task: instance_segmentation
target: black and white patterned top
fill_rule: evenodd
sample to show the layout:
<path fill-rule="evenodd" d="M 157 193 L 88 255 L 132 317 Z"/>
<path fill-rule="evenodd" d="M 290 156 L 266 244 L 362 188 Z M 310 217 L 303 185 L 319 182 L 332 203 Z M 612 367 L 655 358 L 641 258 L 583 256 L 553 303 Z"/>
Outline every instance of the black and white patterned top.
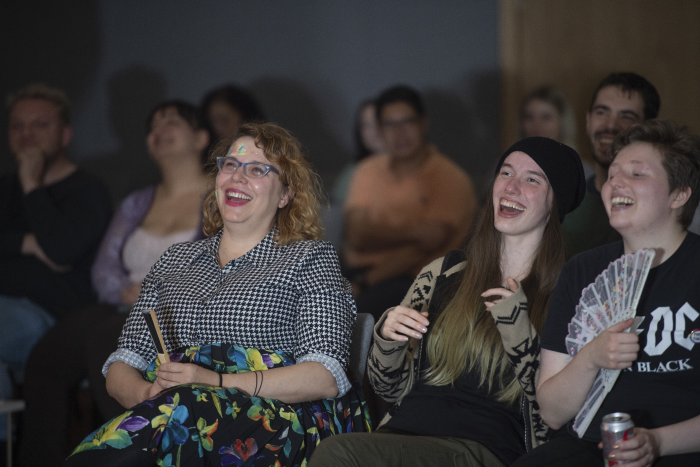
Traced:
<path fill-rule="evenodd" d="M 156 354 L 141 311 L 155 309 L 167 350 L 171 352 L 181 347 L 216 343 L 233 344 L 250 348 L 287 351 L 292 355 L 297 363 L 312 361 L 321 362 L 337 379 L 340 396 L 351 387 L 344 372 L 348 364 L 350 342 L 357 309 L 351 294 L 351 286 L 341 275 L 336 253 L 331 243 L 319 241 L 304 241 L 278 247 L 273 240 L 278 230 L 274 228 L 261 242 L 244 255 L 231 261 L 222 270 L 216 258 L 222 233 L 200 241 L 175 244 L 168 249 L 153 267 L 142 283 L 142 291 L 128 318 L 119 341 L 119 348 L 109 358 L 102 369 L 105 376 L 110 363 L 121 361 L 143 371 Z"/>

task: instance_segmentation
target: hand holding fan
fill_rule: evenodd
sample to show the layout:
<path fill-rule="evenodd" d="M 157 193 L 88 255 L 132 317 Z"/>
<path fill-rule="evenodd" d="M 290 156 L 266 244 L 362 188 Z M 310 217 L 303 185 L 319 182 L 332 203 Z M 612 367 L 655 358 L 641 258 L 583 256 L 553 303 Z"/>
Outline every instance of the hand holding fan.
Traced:
<path fill-rule="evenodd" d="M 160 364 L 170 362 L 169 358 L 163 339 L 154 309 L 149 311 L 144 310 L 143 313 L 148 329 L 157 352 L 158 359 L 160 360 Z"/>
<path fill-rule="evenodd" d="M 568 327 L 569 333 L 565 340 L 568 353 L 572 358 L 588 343 L 610 326 L 635 316 L 637 305 L 655 254 L 655 250 L 640 250 L 635 253 L 625 255 L 610 264 L 610 266 L 597 277 L 594 282 L 584 289 L 575 314 Z M 574 420 L 574 428 L 579 436 L 582 437 L 603 400 L 614 384 L 621 370 L 600 369 L 585 402 Z M 642 319 L 636 319 L 631 329 L 636 329 Z"/>

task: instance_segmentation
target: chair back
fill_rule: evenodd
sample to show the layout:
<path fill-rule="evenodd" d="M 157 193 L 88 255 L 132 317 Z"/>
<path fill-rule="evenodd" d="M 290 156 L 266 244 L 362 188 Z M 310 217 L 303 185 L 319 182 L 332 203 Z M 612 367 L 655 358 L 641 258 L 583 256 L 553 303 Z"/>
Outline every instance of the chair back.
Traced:
<path fill-rule="evenodd" d="M 368 313 L 358 313 L 354 327 L 350 350 L 350 356 L 348 369 L 355 374 L 359 381 L 362 381 L 366 367 L 366 363 L 370 345 L 373 337 L 374 319 L 372 315 Z"/>

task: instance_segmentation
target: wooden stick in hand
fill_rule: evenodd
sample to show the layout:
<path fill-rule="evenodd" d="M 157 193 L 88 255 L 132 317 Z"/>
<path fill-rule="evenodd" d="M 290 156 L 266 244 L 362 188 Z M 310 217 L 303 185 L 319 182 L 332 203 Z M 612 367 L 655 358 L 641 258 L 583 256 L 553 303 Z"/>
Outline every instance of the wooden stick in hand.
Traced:
<path fill-rule="evenodd" d="M 158 358 L 161 364 L 170 362 L 169 358 L 158 322 L 155 311 L 154 309 L 149 311 L 143 311 L 144 318 L 148 329 L 156 349 Z"/>

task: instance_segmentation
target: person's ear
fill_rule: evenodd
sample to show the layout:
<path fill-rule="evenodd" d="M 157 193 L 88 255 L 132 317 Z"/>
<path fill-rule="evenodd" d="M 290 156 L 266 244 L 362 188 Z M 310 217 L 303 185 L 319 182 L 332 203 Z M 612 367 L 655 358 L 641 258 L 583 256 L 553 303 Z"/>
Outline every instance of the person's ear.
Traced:
<path fill-rule="evenodd" d="M 671 208 L 676 209 L 680 208 L 685 205 L 688 201 L 692 193 L 692 189 L 689 187 L 685 187 L 683 188 L 679 188 L 675 190 L 671 195 Z"/>
<path fill-rule="evenodd" d="M 196 137 L 196 147 L 200 152 L 205 150 L 209 144 L 210 138 L 208 131 L 201 129 L 197 130 Z"/>
<path fill-rule="evenodd" d="M 420 126 L 421 124 L 421 131 L 426 138 L 429 130 L 430 124 L 429 120 L 427 116 L 422 116 L 421 119 Z"/>
<path fill-rule="evenodd" d="M 589 134 L 590 132 L 590 127 L 589 129 L 590 123 L 591 112 L 590 111 L 586 113 L 586 133 Z"/>
<path fill-rule="evenodd" d="M 280 209 L 284 207 L 294 198 L 295 194 L 295 192 L 289 187 L 285 187 L 283 195 L 280 200 L 278 207 Z"/>
<path fill-rule="evenodd" d="M 73 130 L 71 126 L 66 124 L 63 128 L 62 133 L 62 147 L 64 148 L 68 147 L 69 144 L 72 139 L 73 134 Z"/>

